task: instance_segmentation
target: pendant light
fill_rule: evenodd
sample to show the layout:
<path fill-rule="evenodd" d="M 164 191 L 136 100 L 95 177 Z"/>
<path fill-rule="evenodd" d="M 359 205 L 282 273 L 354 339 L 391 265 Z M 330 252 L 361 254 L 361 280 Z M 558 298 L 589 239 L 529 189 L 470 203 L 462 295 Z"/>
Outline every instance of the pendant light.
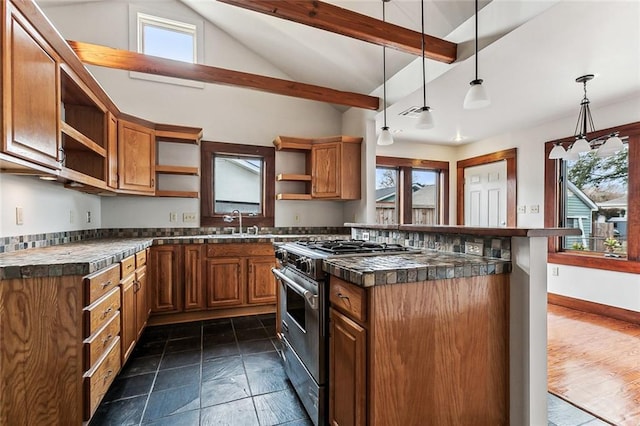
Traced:
<path fill-rule="evenodd" d="M 422 50 L 422 67 L 423 89 L 423 104 L 416 127 L 420 129 L 430 129 L 434 127 L 434 120 L 431 108 L 427 106 L 426 95 L 426 76 L 425 53 L 425 27 L 424 0 L 421 0 L 421 11 L 422 21 L 421 26 L 422 44 L 421 42 Z"/>
<path fill-rule="evenodd" d="M 383 44 L 383 127 L 381 128 L 381 132 L 378 138 L 377 143 L 379 145 L 390 145 L 394 143 L 393 137 L 392 136 L 387 125 L 386 97 L 386 48 Z M 382 0 L 382 12 L 383 22 L 385 22 L 385 3 L 390 0 Z"/>
<path fill-rule="evenodd" d="M 483 80 L 478 78 L 478 0 L 475 0 L 475 79 L 470 82 L 471 87 L 469 89 L 465 97 L 463 105 L 464 109 L 478 109 L 486 107 L 490 105 L 490 97 L 482 84 Z"/>
<path fill-rule="evenodd" d="M 588 74 L 578 77 L 575 81 L 582 84 L 584 95 L 581 101 L 579 114 L 574 133 L 575 142 L 565 151 L 561 144 L 556 143 L 554 147 L 549 154 L 549 159 L 578 160 L 580 154 L 589 152 L 593 149 L 597 149 L 596 155 L 601 158 L 607 157 L 615 154 L 625 147 L 617 132 L 589 141 L 587 138 L 587 134 L 595 132 L 595 129 L 590 109 L 590 101 L 587 96 L 586 83 L 594 78 L 594 74 Z"/>

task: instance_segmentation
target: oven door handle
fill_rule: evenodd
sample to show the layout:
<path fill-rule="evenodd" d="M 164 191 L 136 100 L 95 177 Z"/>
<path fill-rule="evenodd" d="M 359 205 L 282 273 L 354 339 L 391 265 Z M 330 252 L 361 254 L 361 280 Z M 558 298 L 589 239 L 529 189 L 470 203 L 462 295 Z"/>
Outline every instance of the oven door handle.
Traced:
<path fill-rule="evenodd" d="M 271 270 L 275 277 L 279 280 L 284 284 L 291 288 L 297 293 L 301 296 L 305 298 L 308 303 L 313 310 L 318 310 L 318 296 L 314 294 L 310 291 L 301 286 L 297 283 L 285 275 L 276 268 L 272 268 Z"/>

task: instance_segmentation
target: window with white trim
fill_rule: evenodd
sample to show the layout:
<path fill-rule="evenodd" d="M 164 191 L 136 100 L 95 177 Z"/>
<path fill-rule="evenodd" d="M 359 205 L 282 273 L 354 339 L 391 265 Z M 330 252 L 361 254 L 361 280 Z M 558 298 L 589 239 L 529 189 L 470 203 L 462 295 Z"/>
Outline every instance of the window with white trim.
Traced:
<path fill-rule="evenodd" d="M 170 59 L 193 63 L 197 63 L 197 29 L 196 25 L 169 19 L 167 19 L 138 12 L 137 15 L 137 47 L 138 53 L 162 57 Z"/>

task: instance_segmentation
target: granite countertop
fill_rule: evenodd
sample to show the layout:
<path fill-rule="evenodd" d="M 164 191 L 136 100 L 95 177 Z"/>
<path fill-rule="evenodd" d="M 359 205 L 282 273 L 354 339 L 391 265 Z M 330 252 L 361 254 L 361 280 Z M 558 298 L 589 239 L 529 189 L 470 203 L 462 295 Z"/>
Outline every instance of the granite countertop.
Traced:
<path fill-rule="evenodd" d="M 72 275 L 86 275 L 111 265 L 148 247 L 152 244 L 153 238 L 117 238 L 115 239 L 96 239 L 41 248 L 29 249 L 6 253 L 0 255 L 0 279 L 27 278 L 38 277 Z"/>
<path fill-rule="evenodd" d="M 511 272 L 511 263 L 507 260 L 470 255 L 458 253 L 442 252 L 431 250 L 426 250 L 416 254 L 381 255 L 371 256 L 353 256 L 337 257 L 326 259 L 323 264 L 324 271 L 350 282 L 363 287 L 370 287 L 376 285 L 403 283 L 431 280 L 469 277 L 507 273 Z"/>
<path fill-rule="evenodd" d="M 0 279 L 25 278 L 76 275 L 84 276 L 109 266 L 152 245 L 220 243 L 270 243 L 282 241 L 292 241 L 304 239 L 345 239 L 351 237 L 347 235 L 327 234 L 312 234 L 278 235 L 274 234 L 250 235 L 211 234 L 198 236 L 95 239 L 40 248 L 33 248 L 0 254 Z"/>
<path fill-rule="evenodd" d="M 580 229 L 576 228 L 534 228 L 512 227 L 479 227 L 459 225 L 415 225 L 409 224 L 405 225 L 391 224 L 393 225 L 354 223 L 344 223 L 345 227 L 364 229 L 376 229 L 394 231 L 421 232 L 432 233 L 462 235 L 492 236 L 495 237 L 543 237 L 562 236 L 581 235 Z"/>

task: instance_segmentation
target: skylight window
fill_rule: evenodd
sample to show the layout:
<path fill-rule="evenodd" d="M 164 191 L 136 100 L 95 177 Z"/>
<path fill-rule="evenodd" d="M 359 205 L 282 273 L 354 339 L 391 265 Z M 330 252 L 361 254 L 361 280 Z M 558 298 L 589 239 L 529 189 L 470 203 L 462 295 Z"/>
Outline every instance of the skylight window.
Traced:
<path fill-rule="evenodd" d="M 138 29 L 138 52 L 159 57 L 193 63 L 197 63 L 197 29 L 196 25 L 153 16 L 142 13 L 137 13 Z"/>

